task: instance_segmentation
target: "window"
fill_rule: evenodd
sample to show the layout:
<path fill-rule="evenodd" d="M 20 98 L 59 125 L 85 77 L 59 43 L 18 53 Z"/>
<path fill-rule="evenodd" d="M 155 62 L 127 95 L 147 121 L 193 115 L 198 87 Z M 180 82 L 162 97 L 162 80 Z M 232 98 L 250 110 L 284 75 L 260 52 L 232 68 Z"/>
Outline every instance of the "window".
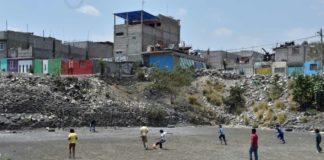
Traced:
<path fill-rule="evenodd" d="M 274 71 L 276 73 L 285 73 L 285 68 L 275 68 Z"/>
<path fill-rule="evenodd" d="M 116 54 L 122 54 L 124 52 L 122 51 L 116 51 Z"/>
<path fill-rule="evenodd" d="M 5 50 L 5 44 L 1 42 L 0 43 L 0 51 Z"/>
<path fill-rule="evenodd" d="M 125 34 L 122 32 L 118 32 L 114 35 L 119 36 L 123 36 Z"/>
<path fill-rule="evenodd" d="M 310 70 L 317 70 L 317 64 L 310 64 Z"/>
<path fill-rule="evenodd" d="M 134 36 L 131 38 L 135 40 L 136 38 L 136 36 Z"/>

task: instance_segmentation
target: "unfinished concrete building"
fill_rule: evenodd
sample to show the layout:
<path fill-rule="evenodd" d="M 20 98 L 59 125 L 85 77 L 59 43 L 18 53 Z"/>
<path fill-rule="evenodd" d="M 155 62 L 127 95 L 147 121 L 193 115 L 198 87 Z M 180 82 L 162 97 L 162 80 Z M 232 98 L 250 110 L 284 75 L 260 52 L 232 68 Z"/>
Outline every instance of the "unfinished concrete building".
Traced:
<path fill-rule="evenodd" d="M 219 70 L 224 70 L 224 62 L 226 65 L 226 70 L 230 72 L 240 73 L 242 74 L 251 75 L 255 72 L 253 67 L 254 63 L 263 61 L 262 60 L 264 55 L 258 52 L 254 51 L 249 51 L 245 50 L 245 51 L 234 52 L 220 51 L 212 51 L 206 52 L 205 51 L 204 56 L 207 60 L 208 67 Z"/>
<path fill-rule="evenodd" d="M 9 31 L 0 31 L 0 58 L 23 58 L 46 59 L 56 58 L 69 59 L 75 59 L 98 58 L 112 58 L 112 52 L 113 44 L 110 42 L 75 42 L 72 44 L 63 44 L 62 41 L 51 37 L 45 37 L 34 35 L 33 33 Z"/>
<path fill-rule="evenodd" d="M 87 53 L 89 59 L 109 59 L 113 58 L 113 43 L 108 41 L 104 42 L 99 42 L 85 41 L 82 41 L 78 42 L 68 42 L 64 44 L 71 45 L 72 47 L 76 47 L 84 49 Z"/>
<path fill-rule="evenodd" d="M 142 61 L 141 53 L 146 51 L 150 51 L 150 48 L 154 48 L 158 47 L 163 49 L 164 48 L 168 48 L 172 49 L 176 48 L 180 41 L 180 21 L 173 18 L 161 15 L 155 16 L 142 10 L 137 11 L 118 13 L 114 13 L 114 56 L 116 61 L 131 61 L 138 62 Z M 116 17 L 123 18 L 123 24 L 116 24 Z"/>

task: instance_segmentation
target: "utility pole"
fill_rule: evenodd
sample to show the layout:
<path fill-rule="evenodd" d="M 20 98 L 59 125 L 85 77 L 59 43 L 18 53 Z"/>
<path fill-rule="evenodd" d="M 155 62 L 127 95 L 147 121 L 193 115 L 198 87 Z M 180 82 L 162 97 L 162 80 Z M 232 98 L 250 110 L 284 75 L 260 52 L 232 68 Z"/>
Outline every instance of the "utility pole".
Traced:
<path fill-rule="evenodd" d="M 8 31 L 8 21 L 6 19 L 6 31 Z"/>
<path fill-rule="evenodd" d="M 320 36 L 321 40 L 320 44 L 321 48 L 320 46 L 321 51 L 321 55 L 322 67 L 323 67 L 324 60 L 323 59 L 323 53 L 324 55 L 323 46 L 323 29 L 321 28 L 319 32 L 316 33 Z"/>

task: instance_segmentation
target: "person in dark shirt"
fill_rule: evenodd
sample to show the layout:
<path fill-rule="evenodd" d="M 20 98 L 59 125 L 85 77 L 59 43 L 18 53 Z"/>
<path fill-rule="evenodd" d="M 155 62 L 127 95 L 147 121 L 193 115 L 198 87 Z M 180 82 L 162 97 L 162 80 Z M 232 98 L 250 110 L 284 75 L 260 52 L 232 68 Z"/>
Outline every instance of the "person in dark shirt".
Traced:
<path fill-rule="evenodd" d="M 95 132 L 96 122 L 95 120 L 92 120 L 90 124 L 90 132 Z"/>
<path fill-rule="evenodd" d="M 322 137 L 321 139 L 321 135 L 318 128 L 317 130 L 316 128 L 315 132 L 316 134 L 315 138 L 316 142 L 316 146 L 318 153 L 321 153 L 322 151 L 322 149 L 320 145 L 321 141 Z"/>
<path fill-rule="evenodd" d="M 286 142 L 284 138 L 284 133 L 282 129 L 278 123 L 276 126 L 277 134 L 278 132 L 277 138 L 281 140 L 284 145 Z"/>
<path fill-rule="evenodd" d="M 252 153 L 254 153 L 254 159 L 257 160 L 258 160 L 258 135 L 256 133 L 256 128 L 255 130 L 253 127 L 252 132 L 250 136 L 251 142 L 250 151 L 249 149 L 249 154 L 250 160 L 252 160 Z"/>

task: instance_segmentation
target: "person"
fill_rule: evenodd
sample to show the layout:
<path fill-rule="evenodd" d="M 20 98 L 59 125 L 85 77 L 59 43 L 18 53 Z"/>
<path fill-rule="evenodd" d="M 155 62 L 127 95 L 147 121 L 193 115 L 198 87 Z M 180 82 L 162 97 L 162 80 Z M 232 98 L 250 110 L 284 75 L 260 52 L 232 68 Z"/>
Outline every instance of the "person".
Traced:
<path fill-rule="evenodd" d="M 321 135 L 319 129 L 316 129 L 315 131 L 316 135 L 315 138 L 316 142 L 316 146 L 318 153 L 321 153 L 322 151 L 322 149 L 320 145 L 322 137 L 321 139 Z"/>
<path fill-rule="evenodd" d="M 227 145 L 225 137 L 225 132 L 223 127 L 222 129 L 222 125 L 219 125 L 219 140 L 221 141 L 221 145 L 222 144 L 224 140 L 225 145 Z"/>
<path fill-rule="evenodd" d="M 147 141 L 147 135 L 149 131 L 148 127 L 144 126 L 143 125 L 140 129 L 140 134 L 144 148 L 145 149 L 147 150 L 148 148 L 147 143 L 148 139 Z"/>
<path fill-rule="evenodd" d="M 92 120 L 90 124 L 90 132 L 95 132 L 96 122 L 95 120 Z"/>
<path fill-rule="evenodd" d="M 276 126 L 277 134 L 278 132 L 277 138 L 281 140 L 284 145 L 286 143 L 284 137 L 284 133 L 282 129 L 278 123 Z"/>
<path fill-rule="evenodd" d="M 166 142 L 166 136 L 167 132 L 164 132 L 161 128 L 160 132 L 160 136 L 159 141 L 154 144 L 153 145 L 153 149 L 156 149 L 156 146 L 159 145 L 159 148 L 162 149 L 162 147 L 163 149 L 162 144 Z"/>
<path fill-rule="evenodd" d="M 78 139 L 78 137 L 74 130 L 75 129 L 70 129 L 70 132 L 68 136 L 69 146 L 69 156 L 71 159 L 71 154 L 73 155 L 72 157 L 75 158 L 75 150 L 76 142 Z"/>
<path fill-rule="evenodd" d="M 258 135 L 256 133 L 256 128 L 255 130 L 253 127 L 252 132 L 250 136 L 251 142 L 250 151 L 249 149 L 249 154 L 250 160 L 252 160 L 252 153 L 254 153 L 254 156 L 255 160 L 258 160 Z"/>

